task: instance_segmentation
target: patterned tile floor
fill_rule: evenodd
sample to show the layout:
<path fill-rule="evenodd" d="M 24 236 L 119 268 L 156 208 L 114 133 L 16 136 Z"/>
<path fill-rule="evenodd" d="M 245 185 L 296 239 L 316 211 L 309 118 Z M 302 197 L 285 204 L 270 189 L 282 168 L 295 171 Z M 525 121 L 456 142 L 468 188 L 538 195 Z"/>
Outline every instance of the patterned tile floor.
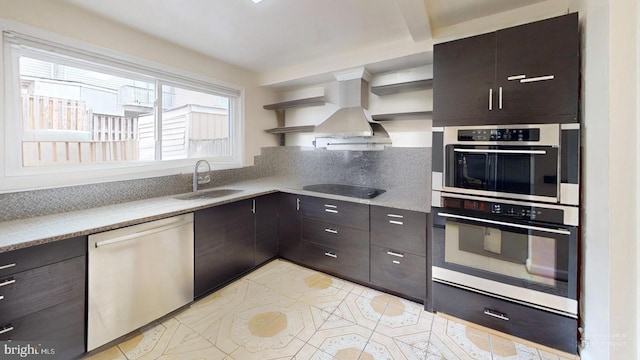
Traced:
<path fill-rule="evenodd" d="M 577 358 L 485 329 L 424 311 L 422 305 L 358 285 L 281 260 L 275 260 L 222 289 L 202 299 L 171 317 L 152 323 L 118 345 L 88 357 L 93 360 L 173 359 L 177 360 L 254 359 L 295 359 L 334 360 L 413 359 L 542 360 L 560 360 Z"/>

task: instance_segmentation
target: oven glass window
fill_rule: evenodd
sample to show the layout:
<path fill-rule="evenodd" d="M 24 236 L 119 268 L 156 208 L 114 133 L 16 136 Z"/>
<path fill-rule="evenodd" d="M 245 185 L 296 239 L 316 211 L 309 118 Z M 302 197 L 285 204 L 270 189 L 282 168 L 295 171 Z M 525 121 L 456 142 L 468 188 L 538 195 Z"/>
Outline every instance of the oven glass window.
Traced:
<path fill-rule="evenodd" d="M 474 147 L 447 145 L 447 165 L 446 182 L 447 186 L 466 189 L 505 193 L 552 197 L 557 197 L 558 189 L 558 149 L 551 147 L 500 147 L 478 146 Z"/>
<path fill-rule="evenodd" d="M 525 230 L 512 230 L 506 227 L 497 227 L 472 224 L 453 220 L 447 220 L 445 226 L 445 234 L 444 259 L 445 263 L 454 264 L 471 270 L 474 275 L 487 274 L 487 278 L 509 279 L 513 282 L 520 282 L 520 286 L 528 287 L 538 285 L 551 288 L 565 287 L 567 279 L 567 254 L 561 240 L 550 234 Z"/>

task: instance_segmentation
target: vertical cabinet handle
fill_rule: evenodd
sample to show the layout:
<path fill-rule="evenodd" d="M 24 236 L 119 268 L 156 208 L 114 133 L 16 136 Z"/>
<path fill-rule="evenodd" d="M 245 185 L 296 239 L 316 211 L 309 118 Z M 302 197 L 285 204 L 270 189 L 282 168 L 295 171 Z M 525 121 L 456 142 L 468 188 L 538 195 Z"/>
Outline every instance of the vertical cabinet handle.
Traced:
<path fill-rule="evenodd" d="M 15 329 L 14 328 L 11 324 L 9 324 L 0 329 L 0 335 L 3 334 L 7 333 Z"/>
<path fill-rule="evenodd" d="M 6 286 L 12 284 L 16 282 L 16 280 L 12 278 L 5 280 L 2 282 L 0 282 L 0 287 Z"/>
<path fill-rule="evenodd" d="M 296 200 L 296 211 L 299 211 L 300 209 L 300 200 L 298 197 Z"/>
<path fill-rule="evenodd" d="M 2 270 L 16 266 L 16 263 L 11 263 L 9 264 L 8 264 L 0 266 L 0 270 Z"/>
<path fill-rule="evenodd" d="M 491 87 L 489 90 L 489 97 L 488 108 L 490 112 L 493 108 L 493 104 L 492 106 L 493 101 L 492 96 L 493 98 L 493 90 Z"/>
<path fill-rule="evenodd" d="M 252 208 L 251 210 L 254 215 L 256 212 L 256 201 L 254 198 L 252 201 Z"/>
<path fill-rule="evenodd" d="M 337 255 L 330 252 L 325 252 L 324 255 L 330 257 L 335 258 L 339 257 Z"/>
<path fill-rule="evenodd" d="M 501 87 L 499 87 L 499 97 L 498 101 L 499 105 L 499 109 L 502 110 L 503 108 L 503 88 Z"/>
<path fill-rule="evenodd" d="M 483 313 L 486 315 L 496 318 L 500 319 L 501 320 L 508 321 L 510 320 L 508 316 L 506 314 L 502 313 L 486 308 L 485 308 Z"/>

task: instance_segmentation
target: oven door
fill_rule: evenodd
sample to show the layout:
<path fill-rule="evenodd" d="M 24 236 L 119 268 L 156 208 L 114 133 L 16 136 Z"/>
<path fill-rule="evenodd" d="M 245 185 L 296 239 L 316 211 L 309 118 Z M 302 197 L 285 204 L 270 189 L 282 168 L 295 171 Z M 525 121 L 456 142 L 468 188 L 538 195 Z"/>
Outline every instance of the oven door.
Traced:
<path fill-rule="evenodd" d="M 456 211 L 435 208 L 437 216 L 434 217 L 433 264 L 432 274 L 433 280 L 533 306 L 571 316 L 577 316 L 577 228 L 569 226 L 545 225 L 528 222 L 511 222 L 496 218 L 478 218 Z"/>
<path fill-rule="evenodd" d="M 550 146 L 539 146 L 447 145 L 445 149 L 445 178 L 444 191 L 486 196 L 492 196 L 534 201 L 559 202 L 559 175 L 558 148 Z"/>

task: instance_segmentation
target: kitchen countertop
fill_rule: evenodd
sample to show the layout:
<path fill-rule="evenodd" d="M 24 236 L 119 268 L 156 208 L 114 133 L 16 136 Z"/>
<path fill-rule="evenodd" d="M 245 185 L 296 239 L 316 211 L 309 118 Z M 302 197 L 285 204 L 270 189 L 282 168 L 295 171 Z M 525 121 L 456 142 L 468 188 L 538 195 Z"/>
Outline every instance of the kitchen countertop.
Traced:
<path fill-rule="evenodd" d="M 129 202 L 83 210 L 30 218 L 0 222 L 0 253 L 77 236 L 82 236 L 195 211 L 214 206 L 276 192 L 282 192 L 381 206 L 424 212 L 430 212 L 430 203 L 427 197 L 416 196 L 415 192 L 405 191 L 401 189 L 390 189 L 373 199 L 364 199 L 307 191 L 302 189 L 305 184 L 294 183 L 282 178 L 263 178 L 235 183 L 219 187 L 221 189 L 236 189 L 241 191 L 233 194 L 212 198 L 203 198 L 188 200 L 175 199 L 176 195 Z"/>

